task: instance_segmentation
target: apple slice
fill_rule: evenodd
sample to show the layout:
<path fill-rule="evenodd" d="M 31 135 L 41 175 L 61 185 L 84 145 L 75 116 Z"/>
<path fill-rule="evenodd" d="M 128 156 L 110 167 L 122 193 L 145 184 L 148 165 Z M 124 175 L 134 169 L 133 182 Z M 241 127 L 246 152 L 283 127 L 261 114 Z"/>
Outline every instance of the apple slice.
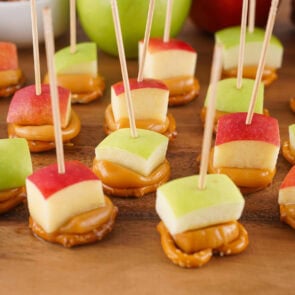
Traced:
<path fill-rule="evenodd" d="M 85 42 L 83 43 L 78 43 L 76 46 L 76 53 L 70 53 L 70 47 L 66 47 L 60 50 L 55 53 L 55 58 L 56 74 L 89 74 L 94 77 L 98 76 L 97 75 L 97 50 L 95 42 Z"/>
<path fill-rule="evenodd" d="M 278 202 L 280 205 L 295 204 L 295 166 L 293 166 L 284 179 L 280 187 L 279 191 L 279 195 Z"/>
<path fill-rule="evenodd" d="M 166 120 L 168 106 L 169 94 L 168 89 L 165 84 L 157 80 L 151 79 L 145 79 L 139 83 L 136 79 L 129 79 L 132 99 L 134 110 L 135 119 L 141 120 L 150 119 L 154 119 L 163 122 Z M 125 92 L 124 88 L 123 81 L 114 84 L 111 88 L 111 99 L 112 109 L 114 116 L 115 121 L 117 122 L 121 119 L 128 119 L 128 112 L 126 102 Z"/>
<path fill-rule="evenodd" d="M 105 202 L 101 181 L 97 177 L 88 167 L 77 161 L 70 161 L 65 163 L 66 172 L 63 174 L 58 174 L 57 163 L 40 169 L 26 179 L 26 183 L 29 211 L 32 217 L 47 233 L 51 233 L 55 231 L 72 217 L 91 210 L 103 206 Z"/>
<path fill-rule="evenodd" d="M 215 168 L 227 167 L 267 169 L 273 170 L 275 167 L 280 147 L 280 139 L 278 121 L 274 118 L 258 114 L 254 114 L 251 125 L 245 125 L 247 113 L 235 113 L 223 116 L 219 120 L 217 126 L 216 138 L 214 151 L 213 164 Z"/>
<path fill-rule="evenodd" d="M 0 190 L 6 190 L 21 187 L 25 185 L 25 181 L 26 177 L 32 173 L 32 163 L 29 149 L 28 144 L 26 140 L 21 138 L 15 138 L 13 139 L 0 139 L 0 176 Z"/>
<path fill-rule="evenodd" d="M 239 90 L 236 86 L 236 78 L 229 78 L 218 81 L 216 93 L 217 93 L 216 100 L 216 110 L 223 112 L 233 113 L 238 112 L 247 112 L 249 105 L 254 84 L 254 80 L 250 79 L 243 78 L 243 85 Z M 257 98 L 254 110 L 255 113 L 263 114 L 264 89 L 264 84 L 260 83 L 258 90 Z M 211 87 L 209 86 L 207 94 L 205 101 L 205 107 L 209 106 L 208 105 L 208 99 Z"/>
<path fill-rule="evenodd" d="M 223 67 L 225 70 L 237 67 L 239 49 L 240 33 L 240 27 L 232 27 L 221 30 L 215 33 L 215 42 L 221 44 L 223 48 Z M 252 34 L 247 31 L 246 35 L 246 39 L 244 61 L 244 65 L 249 66 L 254 66 L 258 65 L 263 42 L 264 38 L 265 31 L 263 29 L 255 28 Z M 276 69 L 282 67 L 283 45 L 275 36 L 271 36 L 270 42 L 266 56 L 266 61 L 265 65 L 272 68 Z"/>
<path fill-rule="evenodd" d="M 291 124 L 293 125 L 289 125 L 288 129 L 289 133 L 289 140 L 290 148 L 291 152 L 295 154 L 295 124 Z"/>
<path fill-rule="evenodd" d="M 34 126 L 41 125 L 53 125 L 52 111 L 51 107 L 50 90 L 49 85 L 43 84 L 41 87 L 41 95 L 36 95 L 35 90 L 35 85 L 31 85 L 23 88 L 16 92 L 11 101 L 8 112 L 7 119 L 7 123 L 12 123 L 20 125 L 30 125 Z M 68 124 L 70 119 L 71 111 L 71 102 L 70 91 L 62 87 L 58 87 L 59 101 L 61 120 L 61 125 L 64 129 Z"/>
<path fill-rule="evenodd" d="M 15 70 L 18 68 L 18 62 L 17 49 L 15 44 L 14 43 L 4 42 L 0 42 L 0 71 Z"/>
<path fill-rule="evenodd" d="M 131 137 L 129 128 L 125 128 L 123 129 L 119 129 L 106 137 L 95 149 L 96 159 L 109 161 L 115 163 L 132 170 L 142 175 L 147 176 L 165 160 L 168 143 L 169 139 L 167 137 L 156 132 L 141 129 L 137 129 L 138 137 L 134 138 Z"/>
<path fill-rule="evenodd" d="M 206 188 L 200 191 L 197 186 L 199 175 L 191 176 L 177 179 L 169 182 L 159 187 L 156 194 L 156 210 L 161 219 L 167 227 L 169 232 L 173 235 L 187 231 L 205 227 L 239 219 L 242 213 L 244 206 L 244 200 L 239 190 L 230 179 L 228 176 L 221 174 L 209 174 L 206 178 Z"/>
<path fill-rule="evenodd" d="M 191 46 L 184 42 L 180 40 L 174 39 L 170 39 L 169 42 L 165 42 L 160 38 L 151 38 L 149 44 L 146 56 L 146 60 L 143 74 L 145 78 L 163 79 L 167 79 L 175 77 L 186 76 L 194 76 L 197 59 L 197 53 Z M 143 41 L 139 41 L 139 62 L 141 62 L 143 47 Z"/>

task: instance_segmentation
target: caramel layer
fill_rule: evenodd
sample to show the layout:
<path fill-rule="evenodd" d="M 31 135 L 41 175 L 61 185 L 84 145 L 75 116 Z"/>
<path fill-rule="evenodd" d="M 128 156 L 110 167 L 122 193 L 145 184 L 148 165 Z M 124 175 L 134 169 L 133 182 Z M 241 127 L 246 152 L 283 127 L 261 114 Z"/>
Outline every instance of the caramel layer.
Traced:
<path fill-rule="evenodd" d="M 35 141 L 54 142 L 54 129 L 53 125 L 31 126 L 25 126 L 14 124 L 8 124 L 8 134 L 13 137 L 17 137 L 24 138 L 30 141 Z M 81 126 L 80 120 L 76 113 L 72 109 L 71 113 L 71 117 L 68 125 L 66 128 L 62 128 L 62 135 L 63 141 L 68 141 L 73 138 L 77 136 L 80 132 Z"/>
<path fill-rule="evenodd" d="M 176 123 L 174 118 L 172 114 L 168 114 L 164 123 L 158 120 L 136 120 L 136 126 L 137 128 L 146 129 L 160 133 L 166 136 L 170 139 L 174 139 L 175 138 L 177 134 L 176 129 Z M 113 115 L 112 108 L 111 104 L 109 104 L 106 109 L 105 112 L 105 131 L 108 135 L 109 134 L 114 131 L 123 128 L 129 128 L 129 120 L 127 119 L 122 119 L 117 122 L 115 120 Z"/>
<path fill-rule="evenodd" d="M 281 204 L 280 207 L 280 211 L 281 221 L 286 223 L 287 224 L 288 224 L 293 228 L 295 229 L 295 204 L 287 204 L 285 205 Z"/>
<path fill-rule="evenodd" d="M 282 153 L 284 157 L 287 161 L 293 165 L 295 165 L 295 155 L 293 151 L 291 149 L 289 141 L 285 141 L 282 146 Z"/>
<path fill-rule="evenodd" d="M 21 188 L 16 188 L 8 190 L 2 191 L 0 193 L 0 214 L 4 213 L 12 209 L 22 202 L 26 197 L 25 191 L 25 187 L 19 187 Z"/>
<path fill-rule="evenodd" d="M 177 246 L 173 238 L 168 231 L 163 222 L 160 222 L 157 227 L 158 232 L 160 233 L 161 239 L 161 244 L 164 252 L 169 259 L 175 264 L 182 267 L 191 268 L 199 267 L 207 263 L 211 259 L 213 252 L 222 255 L 227 255 L 236 254 L 240 253 L 246 249 L 249 243 L 248 237 L 248 233 L 242 225 L 238 223 L 232 226 L 232 229 L 238 228 L 238 235 L 233 240 L 229 240 L 229 236 L 235 237 L 235 234 L 228 235 L 223 242 L 223 244 L 218 241 L 222 241 L 222 237 L 212 237 L 211 241 L 213 245 L 210 245 L 210 241 L 205 241 L 201 233 L 190 234 L 189 237 L 192 238 L 201 238 L 200 242 L 207 246 L 206 247 L 192 253 L 187 253 Z M 210 234 L 206 232 L 206 228 L 201 229 L 206 236 L 210 238 L 212 230 L 210 229 Z M 225 232 L 223 229 L 215 230 L 216 235 L 223 234 Z M 189 241 L 189 244 L 197 245 L 199 241 L 197 240 L 195 241 Z M 231 227 L 229 222 L 225 227 Z M 218 225 L 215 227 L 223 226 L 225 225 Z M 217 246 L 215 249 L 215 244 Z"/>
<path fill-rule="evenodd" d="M 208 169 L 209 173 L 225 174 L 230 177 L 235 184 L 240 188 L 242 192 L 247 193 L 253 192 L 264 188 L 270 184 L 276 172 L 275 168 L 272 172 L 268 169 L 243 168 L 237 168 L 227 167 L 217 168 L 213 167 L 213 158 L 214 148 L 212 148 L 210 153 Z"/>
<path fill-rule="evenodd" d="M 1 78 L 0 77 L 0 81 L 2 85 L 0 85 L 0 97 L 7 97 L 12 95 L 18 90 L 22 87 L 25 82 L 25 78 L 20 69 L 18 69 L 14 71 L 5 71 L 1 72 L 0 73 L 4 73 L 3 76 L 5 76 L 4 79 L 5 80 L 1 82 Z M 10 72 L 9 73 L 8 76 L 6 72 Z M 17 79 L 18 75 L 20 77 Z M 7 83 L 7 84 L 4 83 L 8 82 Z"/>
<path fill-rule="evenodd" d="M 188 103 L 198 96 L 200 91 L 200 85 L 198 80 L 193 77 L 187 76 L 182 76 L 184 77 L 179 77 L 161 80 L 166 85 L 169 90 L 169 106 L 173 106 L 182 105 Z"/>
<path fill-rule="evenodd" d="M 234 240 L 238 238 L 239 234 L 239 228 L 237 222 L 229 222 L 227 223 L 208 227 L 177 234 L 173 236 L 174 241 L 179 248 L 186 253 L 190 254 L 204 249 L 210 248 L 215 249 L 221 247 L 222 245 L 227 244 Z"/>
<path fill-rule="evenodd" d="M 156 190 L 158 186 L 166 182 L 170 177 L 170 163 L 166 160 L 158 167 L 148 176 L 143 176 L 138 173 L 117 164 L 107 161 L 94 159 L 93 166 L 93 170 L 94 172 L 102 182 L 104 190 L 107 193 L 118 196 L 133 196 L 140 197 L 148 193 Z"/>
<path fill-rule="evenodd" d="M 269 86 L 272 82 L 278 78 L 276 71 L 276 69 L 269 67 L 265 66 L 263 71 L 262 80 L 265 86 Z M 243 76 L 244 78 L 255 79 L 256 78 L 257 66 L 244 66 L 243 69 Z M 225 70 L 223 70 L 222 74 L 222 78 L 238 77 L 237 76 L 237 69 L 236 67 L 231 69 Z"/>
<path fill-rule="evenodd" d="M 82 103 L 87 103 L 97 98 L 102 96 L 105 88 L 105 83 L 103 77 L 99 76 L 94 77 L 88 74 L 59 74 L 57 77 L 58 86 L 59 85 L 70 90 L 72 94 L 72 102 L 75 103 L 75 102 Z M 44 79 L 44 84 L 49 82 L 48 75 L 47 74 Z"/>
<path fill-rule="evenodd" d="M 33 232 L 38 236 L 50 242 L 57 243 L 61 244 L 66 247 L 70 247 L 74 246 L 88 243 L 92 243 L 103 238 L 106 234 L 112 230 L 118 210 L 113 204 L 109 198 L 105 196 L 105 206 L 89 211 L 79 215 L 72 218 L 58 230 L 56 232 L 49 234 L 45 232 L 41 226 L 39 226 L 30 216 L 29 225 Z"/>

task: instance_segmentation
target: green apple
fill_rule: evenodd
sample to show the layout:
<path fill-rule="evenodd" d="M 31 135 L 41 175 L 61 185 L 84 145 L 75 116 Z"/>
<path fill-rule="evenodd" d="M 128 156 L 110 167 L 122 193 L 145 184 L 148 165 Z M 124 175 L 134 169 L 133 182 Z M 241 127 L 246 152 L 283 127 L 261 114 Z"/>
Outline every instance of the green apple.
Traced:
<path fill-rule="evenodd" d="M 254 84 L 254 80 L 244 78 L 242 86 L 239 90 L 236 86 L 236 78 L 227 78 L 219 81 L 217 85 L 216 110 L 223 112 L 233 113 L 238 112 L 247 112 L 248 110 Z M 256 113 L 263 114 L 264 90 L 264 86 L 261 82 L 258 89 L 257 99 L 255 105 L 254 112 Z M 208 104 L 208 99 L 210 90 L 209 86 L 205 102 L 205 108 Z"/>
<path fill-rule="evenodd" d="M 141 129 L 137 129 L 138 137 L 134 138 L 131 137 L 129 128 L 124 128 L 116 131 L 107 136 L 95 149 L 96 159 L 99 160 L 106 160 L 124 166 L 145 176 L 149 175 L 153 170 L 165 160 L 169 138 L 165 136 L 153 131 Z"/>
<path fill-rule="evenodd" d="M 78 43 L 76 46 L 76 53 L 70 53 L 70 47 L 66 47 L 60 50 L 55 53 L 55 57 L 56 74 L 89 74 L 96 78 L 97 74 L 97 50 L 95 42 L 86 42 L 84 43 Z"/>
<path fill-rule="evenodd" d="M 244 206 L 244 200 L 239 190 L 227 175 L 219 174 L 211 174 L 206 176 L 206 188 L 202 190 L 198 189 L 198 185 L 199 175 L 190 176 L 177 179 L 169 182 L 159 187 L 156 194 L 156 211 L 172 235 L 183 232 L 239 219 L 242 213 Z"/>
<path fill-rule="evenodd" d="M 112 16 L 110 0 L 77 0 L 77 8 L 80 22 L 84 30 L 90 39 L 96 42 L 99 48 L 113 55 L 117 55 L 117 48 Z M 137 57 L 138 53 L 138 41 L 143 39 L 144 35 L 149 2 L 149 0 L 117 0 L 118 4 L 120 19 L 122 30 L 123 40 L 127 57 Z M 175 0 L 173 3 L 173 10 L 171 28 L 171 36 L 176 36 L 179 32 L 189 12 L 191 0 Z M 163 35 L 165 21 L 166 7 L 167 0 L 156 0 L 152 29 L 151 34 L 152 37 L 159 37 Z"/>
<path fill-rule="evenodd" d="M 215 42 L 221 44 L 223 48 L 223 66 L 225 70 L 237 67 L 238 59 L 239 48 L 240 38 L 240 27 L 231 27 L 219 31 L 215 33 Z M 263 42 L 265 33 L 264 29 L 255 28 L 252 34 L 247 31 L 246 35 L 246 39 L 244 61 L 244 65 L 251 66 L 258 65 Z M 270 42 L 266 56 L 265 65 L 275 69 L 280 68 L 282 64 L 283 50 L 283 45 L 275 36 L 271 36 Z"/>
<path fill-rule="evenodd" d="M 16 138 L 14 139 L 0 139 L 0 191 L 24 186 L 26 177 L 32 173 L 32 163 L 31 159 L 28 145 L 26 140 L 21 138 Z"/>

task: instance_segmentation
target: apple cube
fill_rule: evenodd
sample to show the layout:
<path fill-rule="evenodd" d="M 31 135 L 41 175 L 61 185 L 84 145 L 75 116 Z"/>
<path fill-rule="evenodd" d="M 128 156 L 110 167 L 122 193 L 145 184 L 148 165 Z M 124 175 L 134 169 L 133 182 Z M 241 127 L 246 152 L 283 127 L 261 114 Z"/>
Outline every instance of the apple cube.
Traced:
<path fill-rule="evenodd" d="M 94 77 L 98 76 L 97 75 L 97 50 L 95 42 L 85 42 L 83 43 L 78 43 L 76 46 L 76 53 L 70 53 L 70 47 L 66 47 L 60 50 L 55 53 L 55 57 L 56 74 L 89 74 Z"/>
<path fill-rule="evenodd" d="M 15 44 L 14 43 L 4 42 L 0 42 L 0 71 L 13 70 L 17 69 L 18 67 L 18 62 L 17 49 Z"/>
<path fill-rule="evenodd" d="M 123 128 L 116 131 L 107 136 L 95 149 L 96 159 L 109 161 L 118 164 L 134 171 L 142 175 L 147 176 L 165 160 L 168 143 L 168 139 L 167 137 L 156 132 L 141 129 L 137 129 L 138 137 L 134 138 L 131 137 L 129 128 Z"/>
<path fill-rule="evenodd" d="M 133 104 L 135 119 L 141 120 L 147 119 L 151 119 L 158 120 L 162 122 L 166 120 L 168 105 L 169 96 L 169 92 L 165 84 L 157 80 L 151 79 L 145 79 L 139 83 L 136 79 L 129 79 L 132 100 Z M 127 101 L 123 81 L 114 84 L 111 88 L 111 103 L 115 121 L 117 122 L 121 119 L 128 119 Z"/>
<path fill-rule="evenodd" d="M 97 177 L 88 167 L 77 161 L 70 161 L 65 163 L 66 172 L 63 175 L 58 173 L 57 165 L 55 164 L 40 169 L 26 179 L 26 184 L 29 212 L 32 217 L 47 233 L 51 233 L 55 231 L 72 217 L 100 207 L 105 204 L 101 181 Z"/>
<path fill-rule="evenodd" d="M 165 42 L 160 38 L 151 38 L 148 47 L 144 69 L 143 74 L 145 78 L 166 79 L 183 76 L 194 76 L 197 59 L 197 53 L 191 46 L 184 42 L 180 40 L 174 39 L 170 39 L 169 42 Z M 139 41 L 139 62 L 141 62 L 143 47 L 143 41 Z"/>
<path fill-rule="evenodd" d="M 215 42 L 221 44 L 223 48 L 222 57 L 223 55 L 223 66 L 225 70 L 237 67 L 239 50 L 240 36 L 240 27 L 231 27 L 219 31 L 215 33 Z M 244 65 L 251 66 L 258 65 L 263 42 L 264 38 L 265 31 L 259 28 L 255 28 L 253 34 L 247 31 L 246 35 L 246 39 L 244 61 Z M 283 45 L 275 36 L 271 36 L 270 43 L 267 51 L 266 58 L 266 66 L 273 68 L 280 68 L 282 65 L 283 49 Z"/>
<path fill-rule="evenodd" d="M 254 80 L 250 79 L 243 79 L 243 83 L 241 88 L 239 90 L 236 86 L 237 78 L 229 78 L 218 81 L 217 85 L 216 98 L 216 110 L 223 112 L 233 113 L 238 112 L 247 112 L 250 102 L 253 88 L 254 84 Z M 260 83 L 258 90 L 257 98 L 254 110 L 255 113 L 263 114 L 264 89 L 264 84 Z M 205 107 L 208 107 L 208 102 L 210 90 L 210 86 L 209 86 L 207 94 L 205 101 Z"/>
<path fill-rule="evenodd" d="M 291 153 L 295 153 L 295 124 L 291 124 L 293 125 L 289 125 L 288 129 L 289 133 L 289 142 L 290 150 L 293 152 Z"/>
<path fill-rule="evenodd" d="M 278 121 L 273 118 L 258 114 L 254 114 L 251 125 L 245 125 L 247 113 L 234 113 L 223 116 L 219 119 L 217 126 L 216 138 L 214 151 L 213 166 L 217 168 L 225 167 L 246 168 L 268 169 L 273 170 L 275 167 L 280 147 L 280 139 Z"/>
<path fill-rule="evenodd" d="M 239 190 L 227 175 L 219 174 L 211 174 L 206 176 L 206 188 L 202 190 L 198 189 L 198 183 L 199 175 L 184 177 L 169 182 L 159 187 L 156 193 L 156 211 L 172 235 L 209 226 L 227 222 L 239 219 L 242 213 L 244 206 L 244 200 Z"/>
<path fill-rule="evenodd" d="M 281 185 L 279 190 L 279 194 L 278 203 L 281 204 L 295 204 L 295 166 L 293 166 L 284 179 Z"/>
<path fill-rule="evenodd" d="M 24 186 L 25 184 L 26 177 L 32 173 L 32 163 L 29 149 L 28 144 L 26 140 L 21 138 L 15 138 L 13 139 L 0 139 L 0 191 L 7 190 Z"/>
<path fill-rule="evenodd" d="M 43 84 L 41 90 L 41 95 L 36 95 L 35 90 L 35 85 L 31 85 L 23 88 L 17 91 L 14 95 L 11 101 L 8 112 L 7 119 L 7 123 L 12 123 L 22 125 L 53 125 L 52 109 L 51 105 L 50 88 L 48 84 Z M 62 128 L 66 127 L 69 123 L 71 112 L 71 100 L 70 91 L 62 87 L 58 87 L 59 100 L 61 123 Z"/>

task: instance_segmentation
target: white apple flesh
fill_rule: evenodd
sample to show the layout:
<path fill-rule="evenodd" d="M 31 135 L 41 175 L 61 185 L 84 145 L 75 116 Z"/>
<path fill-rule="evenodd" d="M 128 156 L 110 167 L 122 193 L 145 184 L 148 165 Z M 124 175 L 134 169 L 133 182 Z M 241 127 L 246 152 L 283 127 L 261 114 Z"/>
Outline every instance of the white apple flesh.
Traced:
<path fill-rule="evenodd" d="M 79 162 L 75 161 L 70 161 L 65 164 L 66 171 L 63 175 L 58 173 L 56 164 L 48 166 L 37 171 L 26 179 L 26 184 L 29 212 L 32 217 L 47 233 L 51 233 L 55 231 L 72 217 L 80 214 L 100 207 L 104 205 L 104 196 L 101 182 L 91 170 Z"/>
<path fill-rule="evenodd" d="M 165 43 L 162 39 L 156 38 L 151 38 L 150 41 L 147 52 L 143 75 L 145 78 L 162 79 L 167 79 L 176 77 L 187 76 L 191 77 L 195 75 L 195 71 L 197 59 L 197 53 L 191 46 L 184 42 L 179 40 L 174 39 L 170 39 L 170 41 Z M 139 44 L 139 62 L 141 62 L 143 48 L 143 44 L 142 40 Z"/>
<path fill-rule="evenodd" d="M 258 114 L 254 114 L 251 125 L 245 125 L 247 113 L 235 113 L 227 115 L 221 117 L 218 122 L 216 136 L 213 160 L 213 166 L 216 168 L 226 167 L 247 168 L 267 169 L 274 170 L 278 156 L 280 145 L 280 140 L 278 123 L 276 119 Z"/>
<path fill-rule="evenodd" d="M 169 92 L 166 86 L 161 82 L 156 80 L 150 79 L 145 79 L 141 82 L 139 82 L 135 79 L 129 79 L 130 87 L 135 119 L 140 120 L 151 119 L 158 120 L 162 122 L 166 120 L 168 106 Z M 114 116 L 115 121 L 117 122 L 121 119 L 128 119 L 127 99 L 123 84 L 123 82 L 115 83 L 111 88 L 111 99 L 112 109 Z"/>
<path fill-rule="evenodd" d="M 107 136 L 95 149 L 96 159 L 109 161 L 115 163 L 132 170 L 142 175 L 147 176 L 165 160 L 168 143 L 169 139 L 167 137 L 156 132 L 141 129 L 137 129 L 138 137 L 134 138 L 131 137 L 129 128 L 124 128 L 116 131 Z"/>

